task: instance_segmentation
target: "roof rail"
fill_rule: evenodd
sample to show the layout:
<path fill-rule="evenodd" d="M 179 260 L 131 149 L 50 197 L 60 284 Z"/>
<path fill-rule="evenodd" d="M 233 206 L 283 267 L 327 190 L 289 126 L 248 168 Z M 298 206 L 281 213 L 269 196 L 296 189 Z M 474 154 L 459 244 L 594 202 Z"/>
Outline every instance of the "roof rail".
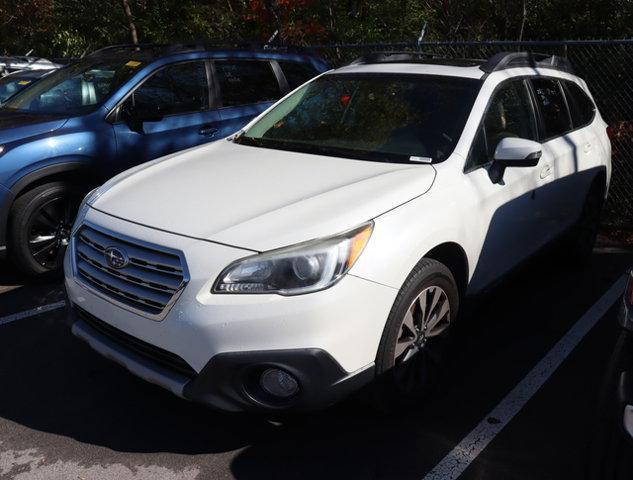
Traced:
<path fill-rule="evenodd" d="M 437 58 L 443 58 L 440 56 L 435 54 L 424 52 L 374 52 L 360 56 L 349 64 L 351 65 L 374 64 L 379 63 L 415 63 Z"/>
<path fill-rule="evenodd" d="M 442 55 L 426 52 L 376 52 L 364 55 L 351 62 L 350 65 L 376 64 L 385 63 L 416 63 L 454 66 L 471 67 L 480 65 L 486 61 L 480 59 L 458 58 L 447 57 Z"/>
<path fill-rule="evenodd" d="M 566 58 L 559 56 L 540 53 L 528 52 L 500 52 L 489 59 L 479 68 L 486 73 L 490 73 L 501 70 L 520 67 L 549 68 L 573 73 L 573 68 L 570 62 Z"/>
<path fill-rule="evenodd" d="M 167 53 L 213 50 L 231 50 L 238 49 L 275 52 L 275 51 L 301 54 L 308 55 L 312 54 L 308 50 L 300 46 L 269 45 L 267 46 L 259 42 L 244 42 L 231 44 L 208 41 L 201 41 L 199 42 L 165 44 L 155 43 L 133 44 L 122 44 L 107 46 L 91 52 L 85 56 L 98 55 L 126 51 L 145 51 L 154 49 Z"/>

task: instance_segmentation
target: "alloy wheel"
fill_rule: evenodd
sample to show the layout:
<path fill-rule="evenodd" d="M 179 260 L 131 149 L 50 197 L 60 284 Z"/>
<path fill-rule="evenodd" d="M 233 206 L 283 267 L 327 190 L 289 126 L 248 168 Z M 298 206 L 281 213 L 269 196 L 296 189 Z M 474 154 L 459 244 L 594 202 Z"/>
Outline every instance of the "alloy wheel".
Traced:
<path fill-rule="evenodd" d="M 30 218 L 27 226 L 29 251 L 36 262 L 47 269 L 54 270 L 61 267 L 65 250 L 69 241 L 76 207 L 74 201 L 66 196 L 59 196 L 49 200 L 38 208 Z"/>
<path fill-rule="evenodd" d="M 449 299 L 447 293 L 440 286 L 430 286 L 421 291 L 409 306 L 402 320 L 399 333 L 394 352 L 394 371 L 398 385 L 405 391 L 410 392 L 424 384 L 431 370 L 440 363 L 445 337 L 451 321 L 451 312 Z"/>

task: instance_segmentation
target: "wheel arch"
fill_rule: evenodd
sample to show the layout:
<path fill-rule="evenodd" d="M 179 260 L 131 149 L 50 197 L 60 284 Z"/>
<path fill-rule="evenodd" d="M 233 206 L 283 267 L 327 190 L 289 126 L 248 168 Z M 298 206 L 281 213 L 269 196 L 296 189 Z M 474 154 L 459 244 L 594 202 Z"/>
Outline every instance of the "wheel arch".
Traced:
<path fill-rule="evenodd" d="M 437 261 L 443 264 L 450 270 L 453 275 L 458 287 L 460 298 L 463 298 L 467 290 L 469 275 L 469 267 L 468 258 L 466 252 L 458 243 L 452 242 L 444 242 L 429 250 L 424 256 L 424 258 L 429 258 Z"/>
<path fill-rule="evenodd" d="M 5 245 L 10 211 L 16 199 L 28 191 L 46 183 L 57 181 L 75 181 L 81 176 L 87 172 L 88 168 L 85 161 L 75 159 L 71 159 L 44 166 L 28 173 L 22 176 L 9 187 L 9 200 L 0 206 L 0 246 Z"/>
<path fill-rule="evenodd" d="M 54 181 L 71 179 L 76 179 L 81 173 L 85 173 L 88 169 L 85 161 L 77 160 L 67 160 L 44 166 L 24 175 L 11 185 L 9 189 L 12 193 L 15 199 L 25 192 L 40 185 Z"/>

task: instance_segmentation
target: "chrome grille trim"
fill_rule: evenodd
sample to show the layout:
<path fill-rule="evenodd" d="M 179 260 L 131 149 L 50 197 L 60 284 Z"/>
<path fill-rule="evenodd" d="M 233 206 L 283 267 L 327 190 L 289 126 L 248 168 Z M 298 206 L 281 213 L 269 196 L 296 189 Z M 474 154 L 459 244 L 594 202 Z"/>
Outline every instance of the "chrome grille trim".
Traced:
<path fill-rule="evenodd" d="M 85 222 L 77 231 L 71 241 L 72 256 L 75 279 L 83 286 L 102 298 L 120 307 L 159 322 L 165 317 L 182 292 L 189 280 L 189 275 L 182 252 L 152 244 L 125 236 L 98 226 Z M 129 254 L 129 264 L 121 269 L 112 268 L 106 261 L 105 250 L 111 247 L 123 249 Z"/>

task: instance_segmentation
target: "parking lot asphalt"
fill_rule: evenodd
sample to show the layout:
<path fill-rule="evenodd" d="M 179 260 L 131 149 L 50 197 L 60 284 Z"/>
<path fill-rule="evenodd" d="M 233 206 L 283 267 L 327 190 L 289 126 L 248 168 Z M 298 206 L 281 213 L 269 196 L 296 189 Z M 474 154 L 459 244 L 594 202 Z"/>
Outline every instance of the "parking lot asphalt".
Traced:
<path fill-rule="evenodd" d="M 0 263 L 0 479 L 206 479 L 385 478 L 423 479 L 481 422 L 497 423 L 490 413 L 606 293 L 633 263 L 633 252 L 595 252 L 587 266 L 565 267 L 549 254 L 532 261 L 491 293 L 467 304 L 443 376 L 433 395 L 416 409 L 384 416 L 369 409 L 357 397 L 322 412 L 272 419 L 251 415 L 223 414 L 185 401 L 139 379 L 100 356 L 70 334 L 64 322 L 64 309 L 54 306 L 63 299 L 59 281 L 24 284 L 6 263 Z M 542 386 L 464 470 L 459 479 L 539 479 L 584 478 L 597 424 L 600 397 L 607 383 L 607 367 L 619 334 L 613 306 L 603 315 Z M 35 308 L 49 305 L 54 309 L 40 313 Z"/>

